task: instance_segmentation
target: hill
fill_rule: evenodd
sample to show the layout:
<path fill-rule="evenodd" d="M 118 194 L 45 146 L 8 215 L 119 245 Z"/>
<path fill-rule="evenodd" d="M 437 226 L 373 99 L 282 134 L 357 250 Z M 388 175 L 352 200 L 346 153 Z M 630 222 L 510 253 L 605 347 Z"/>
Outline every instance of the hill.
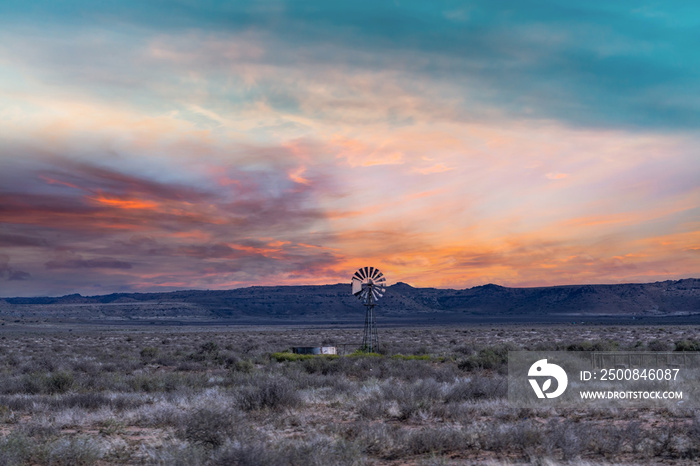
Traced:
<path fill-rule="evenodd" d="M 504 320 L 550 317 L 565 318 L 576 316 L 580 319 L 604 316 L 627 317 L 667 317 L 700 314 L 700 278 L 642 284 L 592 285 L 573 285 L 549 287 L 511 288 L 491 284 L 460 290 L 428 288 L 416 288 L 400 282 L 390 286 L 380 302 L 379 314 L 382 318 L 398 321 L 454 321 L 497 318 Z M 0 304 L 0 318 L 95 320 L 175 320 L 264 322 L 273 321 L 326 322 L 356 321 L 362 317 L 365 308 L 350 294 L 349 284 L 313 286 L 282 286 L 252 287 L 228 290 L 192 290 L 158 293 L 118 293 L 96 296 L 69 295 L 60 297 L 6 298 Z"/>

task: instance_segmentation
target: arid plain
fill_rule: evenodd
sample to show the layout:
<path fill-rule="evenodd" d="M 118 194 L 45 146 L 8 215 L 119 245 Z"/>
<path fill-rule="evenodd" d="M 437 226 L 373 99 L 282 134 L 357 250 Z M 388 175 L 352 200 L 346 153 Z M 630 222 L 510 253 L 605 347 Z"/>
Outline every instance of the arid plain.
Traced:
<path fill-rule="evenodd" d="M 694 464 L 700 457 L 700 412 L 680 406 L 629 410 L 528 408 L 513 407 L 507 400 L 506 364 L 507 350 L 603 350 L 656 351 L 700 349 L 697 326 L 520 325 L 393 328 L 380 328 L 381 355 L 352 354 L 361 340 L 361 328 L 283 327 L 110 327 L 7 323 L 0 332 L 2 383 L 0 387 L 0 463 L 5 464 L 203 464 L 280 465 L 377 464 L 614 464 Z M 345 354 L 338 357 L 303 357 L 284 352 L 294 345 L 337 345 Z"/>

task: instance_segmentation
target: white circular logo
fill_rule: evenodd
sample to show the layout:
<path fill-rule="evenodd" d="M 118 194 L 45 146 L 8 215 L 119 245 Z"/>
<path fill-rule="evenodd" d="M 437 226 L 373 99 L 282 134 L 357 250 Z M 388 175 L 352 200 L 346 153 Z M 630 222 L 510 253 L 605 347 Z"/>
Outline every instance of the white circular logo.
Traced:
<path fill-rule="evenodd" d="M 568 378 L 566 372 L 559 366 L 555 364 L 547 362 L 547 359 L 542 359 L 535 362 L 530 368 L 528 372 L 528 377 L 537 377 L 528 379 L 538 398 L 555 398 L 561 395 L 565 390 L 568 384 Z M 555 390 L 548 392 L 551 388 L 553 378 L 557 383 Z M 537 378 L 544 378 L 541 386 Z"/>

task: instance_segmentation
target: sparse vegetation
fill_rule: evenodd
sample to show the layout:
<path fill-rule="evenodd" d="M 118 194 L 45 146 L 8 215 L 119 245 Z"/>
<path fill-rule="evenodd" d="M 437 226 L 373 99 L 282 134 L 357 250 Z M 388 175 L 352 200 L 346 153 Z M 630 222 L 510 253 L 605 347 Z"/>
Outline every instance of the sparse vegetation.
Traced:
<path fill-rule="evenodd" d="M 0 464 L 95 464 L 280 465 L 435 464 L 548 461 L 693 463 L 700 458 L 700 411 L 682 406 L 626 412 L 597 409 L 516 408 L 506 402 L 506 367 L 508 350 L 656 350 L 699 351 L 694 327 L 488 327 L 473 328 L 394 329 L 383 331 L 380 354 L 351 353 L 357 346 L 347 345 L 348 354 L 339 356 L 296 355 L 282 350 L 304 341 L 349 342 L 358 331 L 333 330 L 197 331 L 193 329 L 152 331 L 8 332 L 0 334 Z"/>
<path fill-rule="evenodd" d="M 686 339 L 676 342 L 674 351 L 700 351 L 700 340 L 690 339 Z"/>

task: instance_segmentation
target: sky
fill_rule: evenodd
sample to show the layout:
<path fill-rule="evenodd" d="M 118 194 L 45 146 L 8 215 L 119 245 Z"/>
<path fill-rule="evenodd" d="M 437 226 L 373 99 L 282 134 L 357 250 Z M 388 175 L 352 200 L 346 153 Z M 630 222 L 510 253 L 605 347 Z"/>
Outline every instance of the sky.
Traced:
<path fill-rule="evenodd" d="M 348 283 L 356 268 L 373 265 L 384 272 L 390 284 L 400 281 L 423 287 L 464 288 L 491 283 L 517 287 L 596 283 L 649 282 L 700 276 L 700 28 L 700 3 L 680 1 L 357 1 L 108 1 L 0 2 L 0 297 L 235 288 L 243 286 Z"/>

